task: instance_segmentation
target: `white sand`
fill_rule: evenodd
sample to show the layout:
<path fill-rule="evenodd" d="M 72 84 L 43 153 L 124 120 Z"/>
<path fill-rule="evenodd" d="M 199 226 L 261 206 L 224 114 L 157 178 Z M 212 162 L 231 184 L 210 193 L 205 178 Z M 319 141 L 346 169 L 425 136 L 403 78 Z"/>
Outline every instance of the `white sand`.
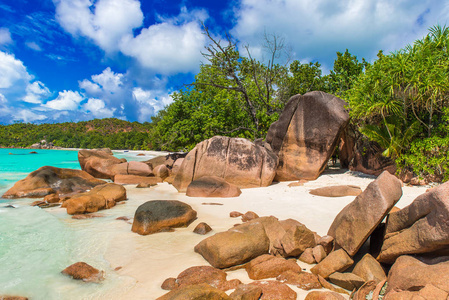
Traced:
<path fill-rule="evenodd" d="M 364 190 L 374 177 L 350 172 L 333 174 L 328 172 L 315 180 L 298 187 L 288 187 L 288 181 L 263 188 L 245 189 L 238 198 L 191 198 L 179 193 L 171 185 L 164 183 L 149 189 L 139 189 L 127 185 L 128 199 L 127 203 L 102 212 L 110 216 L 124 216 L 133 217 L 135 211 L 140 204 L 150 200 L 162 200 L 166 199 L 179 200 L 189 204 L 198 212 L 198 219 L 187 228 L 180 228 L 173 232 L 142 236 L 131 232 L 131 224 L 123 221 L 113 220 L 110 225 L 113 229 L 114 235 L 105 252 L 105 258 L 111 263 L 111 270 L 121 267 L 117 272 L 121 279 L 119 285 L 105 292 L 102 298 L 113 299 L 154 299 L 166 293 L 160 286 L 167 277 L 176 277 L 181 272 L 191 266 L 208 265 L 207 261 L 193 251 L 194 246 L 206 237 L 228 229 L 240 222 L 240 218 L 229 218 L 230 211 L 254 211 L 260 216 L 273 215 L 280 219 L 294 218 L 321 235 L 325 235 L 334 218 L 342 208 L 352 201 L 354 197 L 329 198 L 310 195 L 308 190 L 324 186 L 349 184 L 359 186 Z M 403 196 L 396 206 L 403 208 L 419 195 L 425 192 L 426 187 L 403 187 Z M 198 235 L 192 232 L 196 225 L 201 222 L 207 222 L 214 230 L 205 236 Z M 238 278 L 245 283 L 251 282 L 244 270 L 228 272 L 228 279 Z M 304 299 L 308 292 L 291 286 L 298 294 L 298 299 Z M 202 205 L 203 202 L 223 203 L 223 205 Z M 300 266 L 308 270 L 311 266 L 300 262 Z"/>

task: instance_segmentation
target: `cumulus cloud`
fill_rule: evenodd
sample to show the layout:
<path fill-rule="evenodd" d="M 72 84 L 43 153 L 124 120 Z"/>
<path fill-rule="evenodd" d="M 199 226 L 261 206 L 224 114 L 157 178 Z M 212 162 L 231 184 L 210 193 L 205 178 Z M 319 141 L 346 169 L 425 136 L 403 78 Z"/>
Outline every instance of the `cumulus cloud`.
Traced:
<path fill-rule="evenodd" d="M 51 95 L 51 93 L 47 87 L 41 82 L 39 80 L 27 85 L 26 90 L 27 94 L 25 96 L 22 100 L 26 102 L 31 103 L 37 104 L 42 103 L 42 101 Z"/>
<path fill-rule="evenodd" d="M 78 109 L 79 105 L 84 99 L 84 98 L 79 92 L 75 91 L 76 92 L 69 90 L 70 91 L 64 90 L 63 92 L 59 92 L 59 94 L 57 98 L 49 101 L 44 105 L 42 106 L 56 110 L 69 110 L 69 111 Z"/>
<path fill-rule="evenodd" d="M 10 32 L 8 28 L 0 28 L 0 46 L 3 45 L 11 44 L 13 42 L 11 36 Z"/>
<path fill-rule="evenodd" d="M 0 51 L 0 89 L 8 89 L 16 85 L 19 81 L 23 83 L 24 82 L 29 82 L 33 78 L 28 72 L 22 61 L 16 59 L 13 55 Z"/>
<path fill-rule="evenodd" d="M 41 114 L 37 114 L 32 111 L 28 109 L 22 109 L 20 110 L 14 114 L 13 119 L 14 120 L 18 121 L 22 121 L 26 123 L 30 122 L 41 121 L 47 119 L 47 116 Z"/>
<path fill-rule="evenodd" d="M 422 1 L 354 0 L 333 1 L 329 0 L 242 0 L 240 7 L 236 12 L 236 24 L 232 31 L 239 40 L 254 44 L 260 44 L 264 32 L 279 34 L 284 37 L 292 46 L 296 58 L 308 58 L 322 62 L 332 63 L 335 58 L 335 51 L 343 52 L 347 47 L 350 52 L 368 58 L 374 57 L 378 50 L 391 51 L 402 47 L 421 37 L 427 32 L 427 28 L 434 25 L 439 19 L 444 25 L 447 15 L 443 18 L 440 12 L 448 9 L 448 1 L 438 1 L 426 0 Z"/>
<path fill-rule="evenodd" d="M 53 0 L 56 7 L 56 18 L 61 25 L 66 31 L 75 36 L 82 36 L 90 38 L 93 42 L 107 52 L 113 52 L 118 50 L 117 47 L 118 43 L 124 35 L 131 34 L 133 29 L 141 26 L 143 22 L 143 14 L 140 8 L 140 2 L 136 0 L 100 0 L 96 1 L 86 0 Z"/>
<path fill-rule="evenodd" d="M 114 114 L 115 108 L 110 109 L 105 107 L 106 106 L 104 101 L 100 99 L 91 98 L 83 105 L 83 109 L 88 113 L 91 113 L 94 117 L 99 118 L 108 118 L 113 116 Z"/>
<path fill-rule="evenodd" d="M 155 114 L 173 101 L 171 95 L 167 91 L 163 90 L 145 90 L 139 87 L 133 89 L 133 95 L 136 100 L 139 104 L 140 110 L 139 109 L 138 121 L 141 122 L 149 121 L 151 116 L 154 116 Z"/>

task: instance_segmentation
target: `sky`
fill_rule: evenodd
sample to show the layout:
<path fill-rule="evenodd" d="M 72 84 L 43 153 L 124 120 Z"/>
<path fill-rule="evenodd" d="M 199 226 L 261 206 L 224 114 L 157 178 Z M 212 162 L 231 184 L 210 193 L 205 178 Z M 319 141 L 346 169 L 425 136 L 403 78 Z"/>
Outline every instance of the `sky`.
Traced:
<path fill-rule="evenodd" d="M 449 0 L 240 0 L 230 1 L 190 0 L 179 1 L 153 0 L 0 0 L 0 125 L 17 122 L 36 123 L 52 123 L 114 117 L 130 121 L 146 122 L 172 101 L 171 95 L 193 81 L 204 59 L 201 53 L 210 42 L 203 33 L 202 24 L 208 27 L 213 36 L 220 41 L 228 32 L 237 40 L 240 47 L 248 46 L 253 57 L 264 61 L 264 34 L 275 35 L 284 40 L 291 57 L 304 63 L 318 61 L 326 72 L 332 68 L 337 52 L 349 51 L 360 59 L 374 60 L 379 50 L 388 53 L 399 49 L 426 35 L 429 28 L 435 25 L 449 25 Z"/>

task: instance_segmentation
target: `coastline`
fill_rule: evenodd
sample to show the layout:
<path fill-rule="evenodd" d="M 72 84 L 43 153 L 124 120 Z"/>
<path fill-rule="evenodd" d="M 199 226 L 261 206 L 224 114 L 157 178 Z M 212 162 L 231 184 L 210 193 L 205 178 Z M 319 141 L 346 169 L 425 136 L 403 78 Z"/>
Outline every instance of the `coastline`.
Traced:
<path fill-rule="evenodd" d="M 166 278 L 175 277 L 188 267 L 209 264 L 201 256 L 193 251 L 194 246 L 207 237 L 219 232 L 225 231 L 240 222 L 240 218 L 229 218 L 230 211 L 254 211 L 260 216 L 272 215 L 280 219 L 294 218 L 321 235 L 325 235 L 334 218 L 348 203 L 352 202 L 355 197 L 330 198 L 311 195 L 308 191 L 317 187 L 346 184 L 359 185 L 363 190 L 375 178 L 348 171 L 343 173 L 325 173 L 316 180 L 297 187 L 288 187 L 289 182 L 278 183 L 262 188 L 242 189 L 242 194 L 235 198 L 193 198 L 177 192 L 173 186 L 163 183 L 149 189 L 138 189 L 131 185 L 127 186 L 128 199 L 127 204 L 101 212 L 112 217 L 110 225 L 114 227 L 114 232 L 104 252 L 104 257 L 109 263 L 112 271 L 119 275 L 123 284 L 105 292 L 103 296 L 109 299 L 154 299 L 166 293 L 160 286 Z M 166 232 L 143 236 L 131 232 L 131 224 L 114 218 L 124 215 L 132 218 L 137 207 L 147 201 L 156 200 L 180 200 L 192 206 L 198 213 L 198 217 L 188 228 L 178 228 L 173 232 Z M 419 195 L 425 192 L 426 187 L 407 187 L 403 188 L 403 196 L 396 206 L 402 208 L 409 204 Z M 204 236 L 193 233 L 193 229 L 199 222 L 207 222 L 214 230 Z M 239 279 L 244 283 L 250 282 L 245 270 L 228 271 L 228 279 Z M 304 299 L 308 292 L 291 286 L 298 294 L 298 299 Z M 313 265 L 297 262 L 304 269 L 309 270 Z M 205 205 L 201 203 L 220 203 L 224 205 Z"/>

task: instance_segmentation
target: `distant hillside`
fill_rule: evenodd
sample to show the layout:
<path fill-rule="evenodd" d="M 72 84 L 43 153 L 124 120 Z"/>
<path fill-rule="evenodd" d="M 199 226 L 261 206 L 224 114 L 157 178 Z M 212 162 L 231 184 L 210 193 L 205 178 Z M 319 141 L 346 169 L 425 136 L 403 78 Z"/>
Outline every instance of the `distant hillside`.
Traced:
<path fill-rule="evenodd" d="M 147 122 L 143 124 L 136 122 L 130 122 L 114 118 L 98 119 L 76 123 L 72 122 L 49 124 L 31 124 L 19 123 L 8 125 L 0 125 L 0 147 L 28 147 L 43 140 L 53 144 L 56 147 L 79 148 L 94 148 L 107 147 L 113 149 L 129 149 L 142 150 L 151 149 L 151 145 L 148 144 L 148 134 L 153 124 Z"/>

